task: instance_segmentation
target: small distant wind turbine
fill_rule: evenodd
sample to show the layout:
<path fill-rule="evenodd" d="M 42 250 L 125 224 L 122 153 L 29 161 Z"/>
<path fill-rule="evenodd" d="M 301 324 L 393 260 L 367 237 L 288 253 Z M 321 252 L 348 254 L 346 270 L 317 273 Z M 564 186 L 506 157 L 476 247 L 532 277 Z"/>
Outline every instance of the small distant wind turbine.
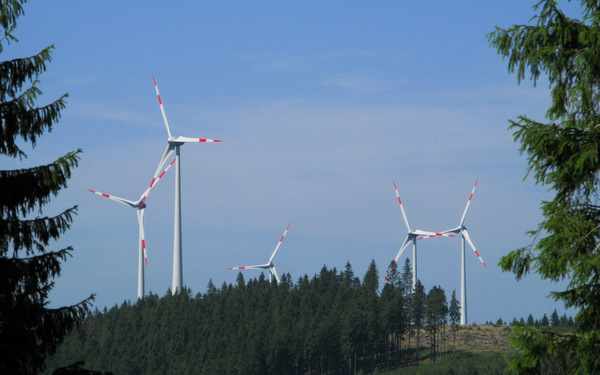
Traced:
<path fill-rule="evenodd" d="M 470 238 L 467 229 L 464 225 L 468 209 L 470 205 L 475 190 L 477 186 L 478 180 L 476 180 L 462 216 L 458 227 L 448 230 L 442 232 L 443 235 L 450 237 L 454 237 L 454 235 L 460 233 L 462 237 L 461 245 L 461 296 L 460 300 L 461 308 L 461 319 L 460 324 L 463 325 L 467 324 L 467 307 L 466 303 L 467 299 L 466 282 L 465 247 L 465 239 L 485 268 L 487 269 L 487 266 L 478 252 Z"/>
<path fill-rule="evenodd" d="M 412 288 L 415 289 L 416 281 L 418 280 L 417 275 L 417 248 L 416 241 L 421 239 L 442 236 L 449 236 L 448 234 L 435 232 L 425 231 L 417 229 L 411 229 L 400 198 L 395 182 L 394 183 L 394 187 L 405 224 L 408 230 L 407 236 L 402 245 L 393 262 L 395 266 L 399 258 L 411 242 L 413 246 L 413 260 L 412 264 L 413 268 L 413 272 Z M 389 269 L 384 280 L 387 280 L 389 273 Z"/>
<path fill-rule="evenodd" d="M 160 161 L 154 177 L 157 177 L 162 167 L 173 151 L 175 151 L 177 160 L 175 180 L 175 203 L 174 226 L 174 244 L 172 294 L 182 291 L 183 286 L 182 267 L 182 247 L 181 242 L 182 238 L 181 229 L 181 197 L 180 146 L 186 143 L 201 143 L 220 142 L 220 140 L 198 138 L 194 138 L 179 136 L 173 136 L 168 123 L 163 104 L 157 85 L 155 77 L 153 77 L 156 92 L 158 100 L 168 137 L 167 141 L 168 145 Z"/>
<path fill-rule="evenodd" d="M 285 230 L 276 247 L 269 260 L 267 264 L 237 267 L 227 268 L 229 270 L 233 270 L 256 269 L 268 269 L 270 272 L 269 278 L 269 282 L 272 282 L 272 277 L 276 277 L 275 278 L 278 284 L 280 281 L 273 263 L 273 260 L 287 232 L 291 224 L 289 224 Z"/>
<path fill-rule="evenodd" d="M 123 204 L 129 207 L 135 208 L 137 212 L 139 227 L 139 251 L 138 274 L 138 299 L 144 298 L 144 261 L 148 267 L 146 243 L 144 229 L 144 211 L 146 207 L 146 202 L 148 195 L 168 170 L 177 160 L 173 160 L 162 173 L 155 178 L 153 178 L 150 185 L 137 201 L 132 201 L 93 190 L 88 189 L 88 191 Z"/>

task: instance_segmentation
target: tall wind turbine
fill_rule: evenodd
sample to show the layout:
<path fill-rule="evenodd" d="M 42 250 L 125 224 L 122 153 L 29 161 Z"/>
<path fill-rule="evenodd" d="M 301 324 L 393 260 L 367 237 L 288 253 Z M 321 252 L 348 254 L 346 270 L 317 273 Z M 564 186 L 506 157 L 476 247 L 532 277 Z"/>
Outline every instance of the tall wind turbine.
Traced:
<path fill-rule="evenodd" d="M 88 189 L 88 191 L 123 204 L 129 207 L 135 208 L 137 213 L 139 228 L 139 242 L 138 283 L 138 300 L 144 297 L 144 260 L 147 267 L 148 266 L 146 245 L 144 229 L 144 211 L 146 207 L 146 202 L 148 195 L 168 170 L 177 160 L 173 160 L 162 173 L 153 179 L 149 187 L 144 192 L 136 202 L 132 201 L 97 191 Z"/>
<path fill-rule="evenodd" d="M 394 187 L 405 224 L 408 231 L 407 235 L 398 253 L 393 262 L 394 266 L 395 265 L 405 249 L 412 243 L 413 247 L 413 260 L 412 264 L 413 268 L 413 272 L 412 288 L 415 289 L 416 281 L 418 280 L 417 275 L 417 248 L 416 241 L 421 239 L 442 236 L 449 236 L 444 233 L 433 232 L 416 229 L 411 229 L 400 198 L 395 181 L 394 183 Z M 384 280 L 387 280 L 389 273 L 389 269 Z"/>
<path fill-rule="evenodd" d="M 194 138 L 179 136 L 173 136 L 168 123 L 163 104 L 154 75 L 153 79 L 158 100 L 168 137 L 167 142 L 168 144 L 160 161 L 154 177 L 157 178 L 160 170 L 173 151 L 175 151 L 177 160 L 175 180 L 175 203 L 174 226 L 174 243 L 173 266 L 173 270 L 172 293 L 174 294 L 183 290 L 182 263 L 182 246 L 181 242 L 182 238 L 181 229 L 181 195 L 180 146 L 186 143 L 199 143 L 220 142 L 220 140 L 198 138 Z"/>
<path fill-rule="evenodd" d="M 238 267 L 226 268 L 229 270 L 257 269 L 268 269 L 270 272 L 269 278 L 269 282 L 272 282 L 272 277 L 276 277 L 275 278 L 278 284 L 280 281 L 273 263 L 273 260 L 287 232 L 291 224 L 288 225 L 278 243 L 274 251 L 269 259 L 268 263 L 260 265 L 255 265 Z"/>
<path fill-rule="evenodd" d="M 472 249 L 483 265 L 487 270 L 487 266 L 480 255 L 470 238 L 467 229 L 464 225 L 468 209 L 470 205 L 475 190 L 477 186 L 478 181 L 477 179 L 469 197 L 464 211 L 459 224 L 456 228 L 448 230 L 442 232 L 442 234 L 452 237 L 455 235 L 460 233 L 462 238 L 461 243 L 461 296 L 460 303 L 461 313 L 460 324 L 463 325 L 467 324 L 467 294 L 466 287 L 465 242 L 466 241 Z"/>

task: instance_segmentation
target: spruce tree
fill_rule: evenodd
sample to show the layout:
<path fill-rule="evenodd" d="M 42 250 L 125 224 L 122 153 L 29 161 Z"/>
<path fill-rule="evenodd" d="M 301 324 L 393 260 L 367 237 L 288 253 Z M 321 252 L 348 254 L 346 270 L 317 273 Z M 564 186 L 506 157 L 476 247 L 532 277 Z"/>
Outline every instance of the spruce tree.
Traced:
<path fill-rule="evenodd" d="M 433 350 L 433 357 L 434 361 L 439 349 L 438 336 L 440 327 L 442 327 L 447 323 L 448 307 L 445 292 L 440 286 L 434 286 L 426 296 L 425 305 L 425 320 L 427 324 L 427 329 L 430 333 L 432 350 Z"/>
<path fill-rule="evenodd" d="M 560 319 L 556 309 L 555 308 L 552 314 L 551 313 L 550 323 L 552 327 L 556 327 L 560 326 Z"/>
<path fill-rule="evenodd" d="M 77 166 L 80 150 L 67 154 L 46 165 L 15 170 L 0 170 L 0 374 L 36 374 L 44 369 L 46 360 L 56 349 L 71 329 L 84 318 L 93 296 L 75 305 L 61 308 L 48 308 L 48 295 L 54 284 L 52 280 L 60 274 L 61 264 L 74 250 L 70 247 L 57 250 L 48 250 L 49 246 L 69 228 L 77 207 L 72 207 L 52 216 L 43 216 L 42 208 L 62 189 L 66 187 L 71 174 L 71 169 Z M 38 139 L 43 133 L 51 131 L 65 105 L 66 94 L 53 102 L 38 107 L 36 103 L 41 93 L 38 79 L 50 60 L 53 47 L 49 46 L 33 56 L 0 62 L 0 154 L 5 157 L 22 159 L 28 157 L 22 145 L 35 147 Z M 4 52 L 5 46 L 18 41 L 14 34 L 17 18 L 24 14 L 22 6 L 27 0 L 0 1 L 0 24 L 3 34 L 0 38 L 0 53 Z M 63 373 L 81 372 L 81 363 L 59 370 Z"/>
<path fill-rule="evenodd" d="M 410 314 L 412 321 L 412 323 L 416 330 L 417 341 L 416 358 L 417 362 L 419 361 L 420 339 L 420 331 L 424 322 L 425 318 L 425 306 L 427 295 L 425 289 L 420 280 L 417 280 L 415 287 L 410 303 Z"/>
<path fill-rule="evenodd" d="M 598 190 L 600 183 L 600 145 L 600 42 L 600 2 L 590 0 L 580 0 L 581 15 L 578 19 L 569 17 L 561 10 L 557 1 L 543 0 L 534 5 L 535 16 L 532 25 L 515 25 L 507 29 L 497 27 L 488 37 L 490 42 L 504 58 L 508 58 L 509 72 L 516 72 L 519 82 L 529 75 L 534 83 L 543 75 L 549 80 L 552 101 L 546 113 L 546 120 L 536 120 L 524 115 L 510 123 L 516 141 L 521 143 L 521 152 L 528 154 L 529 170 L 537 183 L 546 185 L 553 198 L 541 203 L 544 219 L 537 229 L 529 233 L 535 238 L 530 245 L 513 251 L 501 259 L 502 270 L 513 272 L 518 280 L 532 272 L 551 282 L 568 280 L 566 290 L 552 292 L 553 297 L 569 307 L 578 309 L 577 319 L 579 325 L 573 334 L 558 335 L 526 327 L 517 327 L 513 342 L 518 348 L 519 354 L 510 365 L 515 372 L 539 372 L 543 363 L 578 357 L 577 373 L 600 373 L 600 359 L 596 351 L 600 345 L 600 265 L 598 254 L 600 243 L 600 211 Z"/>
<path fill-rule="evenodd" d="M 456 333 L 458 329 L 458 325 L 460 321 L 460 306 L 459 302 L 456 297 L 456 290 L 453 290 L 449 307 L 449 320 L 451 324 L 452 328 L 453 336 L 453 351 L 455 354 Z"/>

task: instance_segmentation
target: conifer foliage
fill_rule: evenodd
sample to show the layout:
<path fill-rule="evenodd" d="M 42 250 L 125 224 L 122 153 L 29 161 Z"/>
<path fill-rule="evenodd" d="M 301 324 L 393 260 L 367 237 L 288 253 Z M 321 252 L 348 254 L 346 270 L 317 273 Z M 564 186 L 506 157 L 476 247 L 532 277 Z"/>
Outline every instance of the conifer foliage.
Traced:
<path fill-rule="evenodd" d="M 189 290 L 175 295 L 168 293 L 162 298 L 152 294 L 134 303 L 126 302 L 103 312 L 96 311 L 64 341 L 51 361 L 54 366 L 62 366 L 76 355 L 84 356 L 89 366 L 118 374 L 337 374 L 371 373 L 416 364 L 415 348 L 408 345 L 407 293 L 400 283 L 388 280 L 379 294 L 378 289 L 379 276 L 376 265 L 372 261 L 362 280 L 355 276 L 350 262 L 342 272 L 324 267 L 310 279 L 306 274 L 293 284 L 289 274 L 282 275 L 280 284 L 270 283 L 264 276 L 246 281 L 240 272 L 234 285 L 225 283 L 218 289 L 210 282 L 206 293 L 193 296 Z M 446 336 L 441 334 L 447 308 L 445 293 L 440 287 L 435 287 L 424 300 L 423 313 L 430 311 L 429 316 L 419 325 L 412 323 L 412 327 L 423 341 L 435 334 L 439 355 Z M 431 358 L 431 354 L 422 351 L 419 359 Z"/>
<path fill-rule="evenodd" d="M 579 309 L 577 320 L 579 325 L 573 335 L 557 335 L 525 326 L 518 327 L 514 342 L 520 349 L 520 354 L 512 364 L 514 371 L 521 373 L 541 373 L 543 367 L 549 363 L 577 363 L 576 367 L 562 373 L 600 373 L 600 357 L 597 352 L 600 345 L 600 210 L 598 189 L 600 185 L 600 23 L 600 5 L 598 1 L 580 0 L 581 15 L 579 19 L 568 17 L 556 1 L 542 0 L 534 6 L 535 15 L 532 25 L 515 25 L 507 29 L 498 28 L 488 36 L 491 43 L 508 62 L 509 72 L 516 72 L 518 81 L 530 76 L 534 83 L 542 76 L 546 76 L 550 84 L 552 101 L 546 113 L 547 122 L 537 121 L 524 115 L 510 123 L 516 141 L 521 143 L 521 152 L 528 154 L 529 170 L 537 183 L 547 185 L 554 198 L 541 203 L 544 220 L 537 230 L 530 232 L 535 239 L 531 245 L 511 252 L 500 261 L 503 270 L 513 272 L 518 280 L 533 271 L 542 278 L 554 282 L 565 279 L 569 281 L 566 290 L 553 292 L 553 296 L 569 307 Z"/>
<path fill-rule="evenodd" d="M 72 207 L 52 216 L 43 216 L 43 207 L 62 189 L 66 187 L 71 174 L 71 169 L 77 166 L 80 151 L 70 152 L 47 165 L 15 170 L 0 170 L 0 374 L 36 374 L 45 368 L 45 362 L 72 328 L 83 319 L 93 296 L 75 305 L 54 309 L 48 308 L 48 294 L 53 286 L 53 279 L 60 274 L 61 264 L 72 251 L 71 247 L 55 250 L 48 249 L 70 226 L 77 207 Z M 0 157 L 22 159 L 27 157 L 22 145 L 35 147 L 38 139 L 43 133 L 51 131 L 65 105 L 66 94 L 53 102 L 37 107 L 37 100 L 41 93 L 37 80 L 51 58 L 52 45 L 32 56 L 0 62 Z M 4 48 L 17 40 L 14 34 L 17 18 L 24 14 L 22 6 L 27 0 L 2 0 L 0 4 L 0 55 Z M 86 373 L 79 362 L 67 368 L 61 373 Z"/>

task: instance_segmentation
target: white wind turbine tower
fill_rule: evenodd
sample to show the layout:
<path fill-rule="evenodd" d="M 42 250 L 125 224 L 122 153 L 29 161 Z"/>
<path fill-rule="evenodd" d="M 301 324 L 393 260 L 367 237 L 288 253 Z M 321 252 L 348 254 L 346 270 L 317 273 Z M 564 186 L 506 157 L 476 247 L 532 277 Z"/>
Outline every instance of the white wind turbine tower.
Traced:
<path fill-rule="evenodd" d="M 478 180 L 476 180 L 462 216 L 458 227 L 448 230 L 442 232 L 442 234 L 451 237 L 460 233 L 462 237 L 461 245 L 461 294 L 460 303 L 461 313 L 460 324 L 463 325 L 467 324 L 467 299 L 466 282 L 465 249 L 465 239 L 485 268 L 487 269 L 487 266 L 481 257 L 470 238 L 467 229 L 464 225 L 464 223 L 475 189 L 477 186 Z"/>
<path fill-rule="evenodd" d="M 150 185 L 137 201 L 132 201 L 115 196 L 88 189 L 88 191 L 123 204 L 129 207 L 135 208 L 137 213 L 139 228 L 139 246 L 138 279 L 138 300 L 144 297 L 144 261 L 148 267 L 146 243 L 144 229 L 144 211 L 146 207 L 146 202 L 148 195 L 176 160 L 173 160 L 161 174 L 153 179 Z"/>
<path fill-rule="evenodd" d="M 194 138 L 179 136 L 173 136 L 170 129 L 165 112 L 160 94 L 157 85 L 155 77 L 153 76 L 154 83 L 157 96 L 168 137 L 168 144 L 159 163 L 158 167 L 155 174 L 156 179 L 160 170 L 173 151 L 175 151 L 177 160 L 175 180 L 175 203 L 174 226 L 174 243 L 173 266 L 173 270 L 172 293 L 174 294 L 183 290 L 182 263 L 182 246 L 181 242 L 182 238 L 181 229 L 181 197 L 180 146 L 186 143 L 193 143 L 220 142 L 220 140 L 198 138 Z"/>
<path fill-rule="evenodd" d="M 425 238 L 444 236 L 448 236 L 448 234 L 420 230 L 418 229 L 411 229 L 400 198 L 395 181 L 394 183 L 394 187 L 403 218 L 408 231 L 407 235 L 398 253 L 393 262 L 394 266 L 395 265 L 405 249 L 412 243 L 413 247 L 413 260 L 412 264 L 413 268 L 413 272 L 412 289 L 415 289 L 417 279 L 417 248 L 416 241 Z M 384 280 L 384 281 L 388 279 L 389 269 Z"/>
<path fill-rule="evenodd" d="M 233 270 L 256 269 L 267 269 L 270 271 L 269 278 L 269 282 L 272 282 L 272 277 L 276 277 L 275 278 L 278 284 L 280 281 L 273 263 L 273 260 L 287 232 L 291 224 L 288 225 L 278 243 L 274 251 L 269 259 L 268 263 L 261 265 L 255 265 L 238 267 L 226 268 L 229 270 Z"/>

